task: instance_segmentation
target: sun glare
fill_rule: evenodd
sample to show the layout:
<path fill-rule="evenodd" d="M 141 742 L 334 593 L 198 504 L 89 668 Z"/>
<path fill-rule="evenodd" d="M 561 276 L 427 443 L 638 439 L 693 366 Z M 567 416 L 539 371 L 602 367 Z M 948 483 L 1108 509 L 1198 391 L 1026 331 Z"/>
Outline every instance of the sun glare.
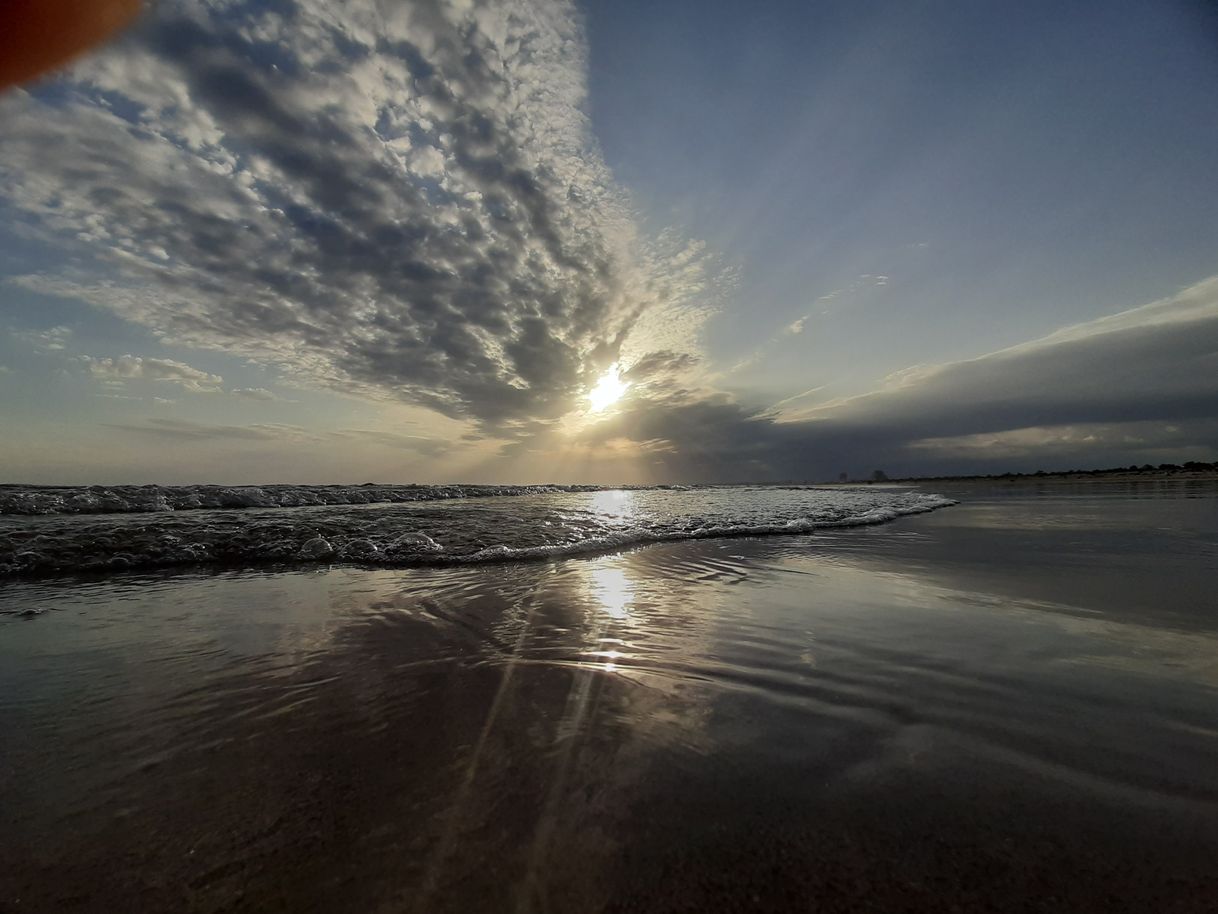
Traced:
<path fill-rule="evenodd" d="M 587 395 L 592 412 L 600 412 L 619 400 L 630 387 L 629 383 L 621 379 L 619 366 L 615 363 L 605 373 Z"/>

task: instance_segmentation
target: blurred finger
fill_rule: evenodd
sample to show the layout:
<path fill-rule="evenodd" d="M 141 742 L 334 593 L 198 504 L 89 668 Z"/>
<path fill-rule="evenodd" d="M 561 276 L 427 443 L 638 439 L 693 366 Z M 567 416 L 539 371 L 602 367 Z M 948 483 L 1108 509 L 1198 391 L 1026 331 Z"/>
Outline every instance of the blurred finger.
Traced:
<path fill-rule="evenodd" d="M 133 19 L 140 9 L 140 0 L 0 0 L 0 89 L 34 78 L 68 62 L 78 54 L 104 41 Z"/>

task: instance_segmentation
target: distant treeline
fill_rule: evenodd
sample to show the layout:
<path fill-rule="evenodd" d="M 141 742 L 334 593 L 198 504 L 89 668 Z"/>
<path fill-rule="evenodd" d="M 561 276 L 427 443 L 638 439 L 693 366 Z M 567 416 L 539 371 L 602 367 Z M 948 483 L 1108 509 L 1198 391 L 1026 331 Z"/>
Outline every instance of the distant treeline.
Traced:
<path fill-rule="evenodd" d="M 997 474 L 948 475 L 934 476 L 889 477 L 881 471 L 876 471 L 867 479 L 847 480 L 844 473 L 839 478 L 838 482 L 894 482 L 972 480 L 1015 480 L 1049 478 L 1149 475 L 1162 476 L 1166 475 L 1200 473 L 1218 473 L 1218 462 L 1188 461 L 1181 464 L 1170 463 L 1133 465 L 1100 469 L 1040 470 L 1022 473 L 1008 472 Z"/>

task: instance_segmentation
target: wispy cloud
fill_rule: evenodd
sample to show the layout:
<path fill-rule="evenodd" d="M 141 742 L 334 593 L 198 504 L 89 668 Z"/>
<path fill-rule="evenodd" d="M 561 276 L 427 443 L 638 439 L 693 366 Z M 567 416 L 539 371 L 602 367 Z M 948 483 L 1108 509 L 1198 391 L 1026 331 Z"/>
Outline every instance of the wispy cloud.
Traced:
<path fill-rule="evenodd" d="M 1200 443 L 1198 432 L 1210 440 L 1218 440 L 1218 420 L 1189 424 L 1188 428 L 1159 420 L 1125 423 L 1072 424 L 1044 427 L 1032 427 L 957 436 L 922 439 L 911 443 L 910 448 L 938 459 L 959 458 L 984 461 L 998 461 L 1032 458 L 1043 460 L 1076 455 L 1082 452 L 1104 450 L 1110 453 L 1133 452 L 1145 460 L 1147 454 L 1158 454 L 1165 460 L 1208 459 L 1206 453 L 1194 452 Z"/>
<path fill-rule="evenodd" d="M 825 385 L 818 385 L 778 401 L 765 410 L 765 413 L 777 416 L 783 407 L 807 398 L 825 389 Z"/>
<path fill-rule="evenodd" d="M 128 354 L 117 358 L 96 358 L 81 356 L 78 360 L 89 372 L 91 376 L 106 383 L 119 384 L 135 380 L 166 382 L 177 384 L 184 390 L 194 392 L 218 392 L 223 381 L 222 377 L 190 366 L 174 360 L 132 356 Z"/>
<path fill-rule="evenodd" d="M 344 429 L 328 433 L 327 438 L 338 441 L 351 441 L 413 452 L 426 457 L 438 457 L 457 449 L 458 445 L 439 438 L 380 430 L 354 429 Z"/>
<path fill-rule="evenodd" d="M 234 388 L 229 390 L 228 393 L 237 398 L 263 402 L 278 401 L 284 399 L 268 389 L 259 387 L 260 388 Z"/>
<path fill-rule="evenodd" d="M 131 433 L 182 441 L 205 440 L 213 441 L 224 440 L 273 441 L 280 440 L 321 440 L 307 430 L 299 426 L 279 424 L 254 424 L 241 426 L 204 423 L 181 419 L 156 417 L 130 423 L 108 423 L 107 427 Z"/>
<path fill-rule="evenodd" d="M 461 449 L 462 445 L 438 438 L 380 429 L 366 429 L 352 428 L 323 431 L 286 423 L 217 424 L 167 417 L 152 417 L 136 421 L 108 423 L 106 427 L 144 437 L 162 439 L 167 445 L 192 442 L 231 443 L 260 443 L 270 446 L 298 446 L 306 444 L 315 449 L 327 449 L 327 454 L 345 446 L 348 451 L 353 445 L 361 450 L 383 448 L 428 458 L 436 458 Z"/>
<path fill-rule="evenodd" d="M 809 323 L 829 316 L 845 302 L 865 289 L 881 288 L 888 285 L 889 276 L 880 274 L 861 274 L 853 281 L 816 298 L 809 310 L 785 326 L 771 337 L 737 362 L 726 373 L 730 375 L 758 363 L 778 344 L 787 339 L 802 334 Z"/>

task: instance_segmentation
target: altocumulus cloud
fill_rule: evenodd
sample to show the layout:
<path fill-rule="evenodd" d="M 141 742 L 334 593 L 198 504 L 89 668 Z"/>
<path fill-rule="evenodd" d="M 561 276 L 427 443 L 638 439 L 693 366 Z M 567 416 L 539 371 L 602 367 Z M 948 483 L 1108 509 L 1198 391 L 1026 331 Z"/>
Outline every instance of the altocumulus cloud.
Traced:
<path fill-rule="evenodd" d="M 593 142 L 584 111 L 586 52 L 577 11 L 561 1 L 336 3 L 325 0 L 210 4 L 164 0 L 115 46 L 87 59 L 58 83 L 0 99 L 0 190 L 30 231 L 65 248 L 77 266 L 52 275 L 27 275 L 16 282 L 106 307 L 177 345 L 221 349 L 261 361 L 297 383 L 417 404 L 477 425 L 482 433 L 507 438 L 534 433 L 573 408 L 595 374 L 619 357 L 634 328 L 668 310 L 686 316 L 705 279 L 699 248 L 668 239 L 651 243 L 637 234 L 628 200 L 613 182 Z M 125 365 L 94 363 L 99 372 L 123 373 Z"/>

